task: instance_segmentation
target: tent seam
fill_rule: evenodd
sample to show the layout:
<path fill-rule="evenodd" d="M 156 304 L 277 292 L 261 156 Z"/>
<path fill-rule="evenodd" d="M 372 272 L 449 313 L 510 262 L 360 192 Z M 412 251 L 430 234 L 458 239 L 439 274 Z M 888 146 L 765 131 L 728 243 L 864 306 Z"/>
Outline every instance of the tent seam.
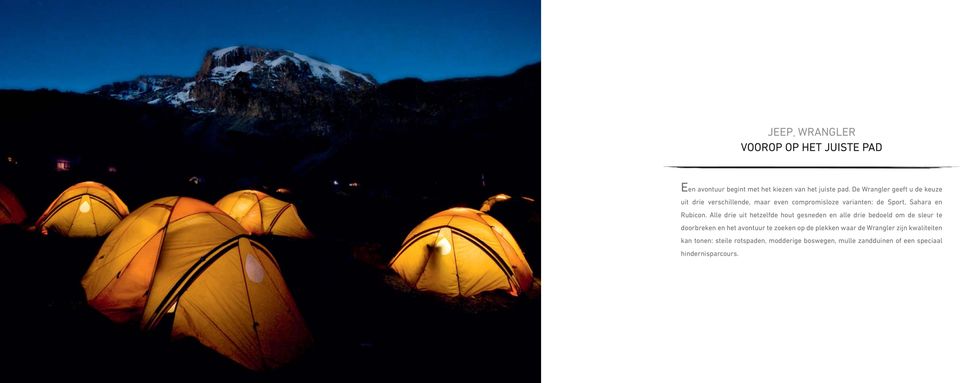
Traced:
<path fill-rule="evenodd" d="M 456 277 L 458 290 L 458 295 L 463 296 L 461 285 L 459 271 L 457 258 L 456 253 L 456 248 L 454 243 L 455 237 L 454 235 L 451 235 L 451 244 L 454 261 Z"/>

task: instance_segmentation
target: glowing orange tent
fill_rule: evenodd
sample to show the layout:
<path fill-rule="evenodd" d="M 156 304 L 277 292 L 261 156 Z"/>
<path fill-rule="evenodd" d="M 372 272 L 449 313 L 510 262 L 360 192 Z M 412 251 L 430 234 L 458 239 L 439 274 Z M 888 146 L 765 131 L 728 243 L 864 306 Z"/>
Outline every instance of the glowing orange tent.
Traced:
<path fill-rule="evenodd" d="M 408 284 L 419 290 L 431 291 L 451 296 L 472 296 L 485 291 L 504 290 L 515 296 L 530 289 L 533 280 L 532 271 L 514 238 L 501 223 L 492 217 L 477 210 L 466 208 L 454 208 L 433 215 L 412 230 L 404 241 L 399 251 L 389 264 Z"/>
<path fill-rule="evenodd" d="M 172 337 L 189 337 L 252 370 L 265 370 L 281 366 L 297 358 L 312 342 L 312 338 L 271 254 L 264 247 L 248 238 L 245 230 L 234 220 L 212 205 L 198 200 L 184 197 L 166 197 L 147 203 L 124 219 L 106 240 L 81 281 L 90 305 L 115 322 L 122 323 L 138 322 L 143 330 L 157 330 L 161 322 L 172 323 Z"/>
<path fill-rule="evenodd" d="M 57 197 L 38 220 L 36 225 L 44 235 L 52 231 L 67 237 L 98 237 L 109 233 L 129 212 L 126 205 L 122 201 L 111 189 L 99 183 L 87 181 L 79 183 L 68 188 Z"/>
<path fill-rule="evenodd" d="M 0 225 L 13 224 L 20 224 L 26 217 L 24 210 L 15 196 L 8 188 L 1 184 L 0 185 Z"/>
<path fill-rule="evenodd" d="M 306 239 L 314 237 L 312 233 L 308 230 L 298 214 L 296 207 L 292 204 L 273 197 L 263 192 L 252 190 L 243 190 L 229 194 L 218 201 L 215 205 L 240 223 L 249 233 L 259 235 L 268 234 Z"/>

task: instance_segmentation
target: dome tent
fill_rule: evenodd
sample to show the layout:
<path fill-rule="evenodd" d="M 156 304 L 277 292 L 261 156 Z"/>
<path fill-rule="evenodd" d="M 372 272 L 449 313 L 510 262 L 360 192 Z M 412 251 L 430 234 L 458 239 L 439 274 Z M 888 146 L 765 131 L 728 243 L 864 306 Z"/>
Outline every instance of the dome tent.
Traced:
<path fill-rule="evenodd" d="M 117 323 L 139 323 L 141 328 L 148 331 L 158 330 L 161 321 L 172 322 L 171 334 L 174 338 L 190 337 L 247 368 L 258 371 L 279 367 L 295 359 L 312 343 L 312 338 L 271 254 L 258 243 L 249 239 L 238 223 L 210 204 L 186 197 L 166 197 L 147 203 L 127 217 L 106 240 L 81 281 L 91 306 Z"/>
<path fill-rule="evenodd" d="M 474 209 L 464 208 L 453 208 L 433 215 L 413 229 L 404 241 L 399 251 L 388 264 L 408 284 L 419 290 L 431 291 L 451 296 L 469 297 L 485 291 L 504 290 L 515 296 L 530 289 L 533 281 L 532 271 L 515 240 L 503 225 L 492 217 Z"/>
<path fill-rule="evenodd" d="M 306 239 L 314 236 L 307 228 L 299 216 L 296 207 L 292 204 L 273 197 L 263 192 L 252 190 L 242 190 L 227 195 L 220 199 L 215 205 L 240 223 L 249 233 L 259 235 L 267 234 Z"/>
<path fill-rule="evenodd" d="M 51 231 L 67 237 L 98 237 L 108 234 L 129 212 L 127 207 L 117 195 L 109 188 L 99 183 L 87 181 L 76 184 L 68 188 L 55 199 L 37 221 L 36 227 L 46 234 Z"/>
<path fill-rule="evenodd" d="M 9 189 L 2 184 L 0 184 L 0 225 L 15 224 L 13 225 L 20 224 L 26 217 L 24 210 L 15 196 Z"/>

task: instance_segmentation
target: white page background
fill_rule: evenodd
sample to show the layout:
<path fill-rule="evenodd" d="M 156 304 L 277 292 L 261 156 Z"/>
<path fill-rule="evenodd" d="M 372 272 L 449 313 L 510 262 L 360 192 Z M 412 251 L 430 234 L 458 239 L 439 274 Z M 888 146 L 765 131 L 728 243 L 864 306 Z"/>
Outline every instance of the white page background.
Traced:
<path fill-rule="evenodd" d="M 937 170 L 679 170 L 666 165 L 869 166 L 960 166 L 960 13 L 950 2 L 709 2 L 674 1 L 653 3 L 543 3 L 543 296 L 542 367 L 544 381 L 737 382 L 905 382 L 960 382 L 960 168 Z M 808 185 L 937 184 L 944 187 L 944 245 L 937 247 L 800 248 L 733 258 L 679 257 L 679 188 L 682 181 L 737 185 L 796 182 Z M 857 142 L 883 142 L 880 153 L 742 153 L 739 142 L 763 142 L 771 126 L 855 126 Z M 844 141 L 832 137 L 813 141 Z"/>

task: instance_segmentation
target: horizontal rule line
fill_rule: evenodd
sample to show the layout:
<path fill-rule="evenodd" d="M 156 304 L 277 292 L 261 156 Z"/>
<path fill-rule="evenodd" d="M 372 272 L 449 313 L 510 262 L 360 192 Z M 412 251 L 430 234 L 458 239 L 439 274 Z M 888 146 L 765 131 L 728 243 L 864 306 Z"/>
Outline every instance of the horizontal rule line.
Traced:
<path fill-rule="evenodd" d="M 902 169 L 906 170 L 913 169 L 936 169 L 953 168 L 953 166 L 665 166 L 669 168 L 688 169 Z"/>

